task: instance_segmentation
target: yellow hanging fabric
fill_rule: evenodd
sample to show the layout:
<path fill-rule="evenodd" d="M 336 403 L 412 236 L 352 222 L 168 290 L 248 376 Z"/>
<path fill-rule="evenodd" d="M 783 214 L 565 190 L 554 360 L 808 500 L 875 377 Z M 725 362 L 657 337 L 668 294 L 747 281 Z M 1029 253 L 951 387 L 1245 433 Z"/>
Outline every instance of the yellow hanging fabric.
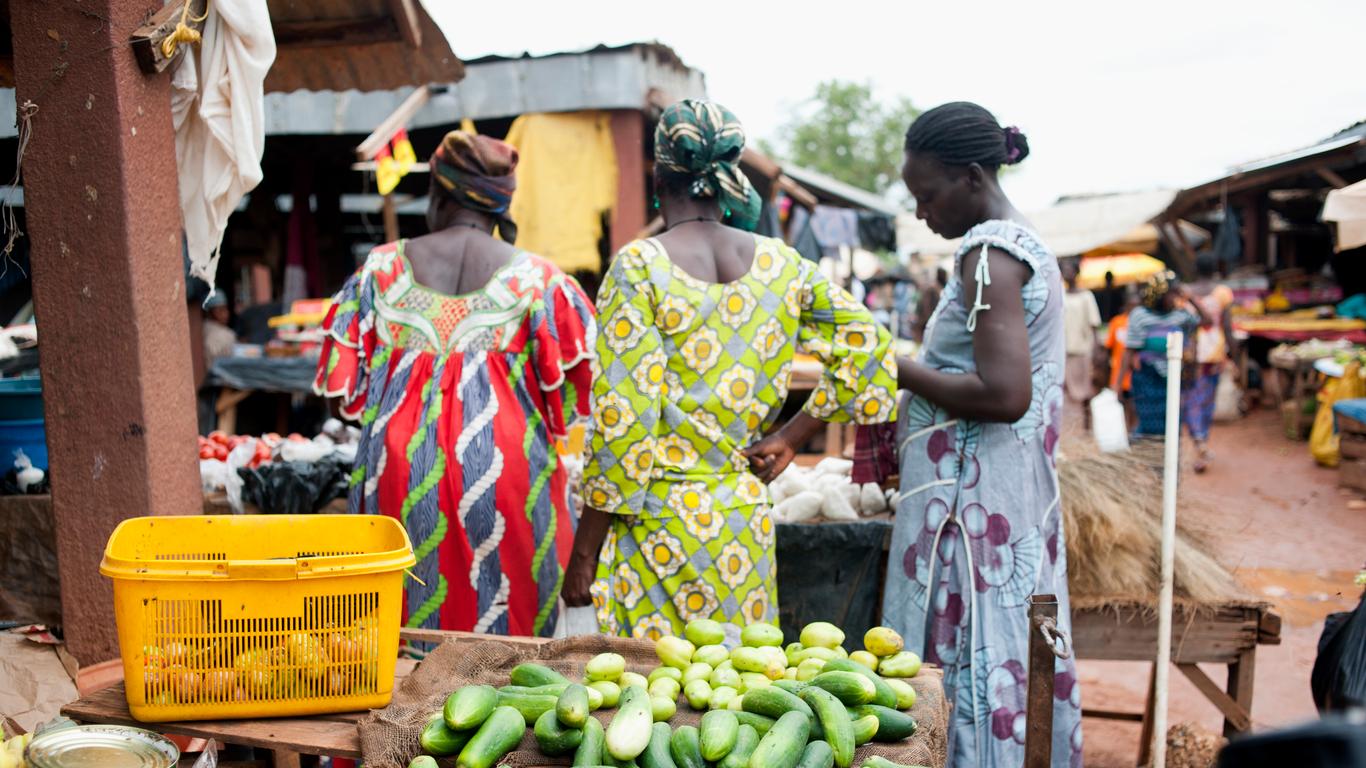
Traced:
<path fill-rule="evenodd" d="M 1340 459 L 1340 436 L 1334 428 L 1333 404 L 1337 401 L 1366 397 L 1366 384 L 1359 375 L 1360 363 L 1353 362 L 1346 366 L 1341 378 L 1328 380 L 1320 392 L 1318 409 L 1309 439 L 1310 451 L 1316 462 L 1325 467 L 1336 467 Z"/>
<path fill-rule="evenodd" d="M 162 53 L 165 58 L 170 59 L 175 55 L 176 48 L 182 43 L 194 44 L 200 42 L 202 37 L 199 31 L 189 26 L 189 23 L 201 23 L 208 18 L 208 4 L 206 0 L 204 15 L 193 17 L 189 14 L 192 0 L 184 0 L 181 16 L 172 33 L 162 40 Z"/>
<path fill-rule="evenodd" d="M 518 149 L 517 186 L 511 205 L 511 216 L 518 226 L 517 246 L 546 258 L 567 272 L 584 270 L 596 273 L 601 269 L 599 242 L 603 234 L 602 219 L 615 205 L 617 190 L 617 166 L 608 113 L 597 111 L 557 114 L 529 114 L 516 118 L 505 140 Z"/>

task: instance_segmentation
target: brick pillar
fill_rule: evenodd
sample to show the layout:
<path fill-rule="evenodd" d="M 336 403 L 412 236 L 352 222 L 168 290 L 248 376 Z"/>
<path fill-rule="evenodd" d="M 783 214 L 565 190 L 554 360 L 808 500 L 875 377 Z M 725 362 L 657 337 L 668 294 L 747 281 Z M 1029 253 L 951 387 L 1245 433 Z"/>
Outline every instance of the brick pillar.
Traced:
<path fill-rule="evenodd" d="M 85 665 L 118 655 L 110 583 L 97 572 L 103 548 L 116 523 L 128 517 L 153 514 L 198 514 L 202 507 L 195 448 L 195 401 L 183 271 L 173 135 L 169 109 L 170 75 L 143 76 L 128 45 L 129 36 L 161 0 L 86 0 L 78 4 L 12 0 L 10 7 L 18 104 L 31 100 L 38 107 L 23 167 L 27 221 L 31 238 L 35 311 L 42 330 L 42 371 L 64 623 L 69 650 Z"/>
<path fill-rule="evenodd" d="M 611 217 L 610 245 L 613 253 L 636 237 L 645 227 L 648 222 L 644 148 L 644 118 L 639 110 L 613 110 L 611 114 L 611 127 L 618 171 L 617 198 Z"/>

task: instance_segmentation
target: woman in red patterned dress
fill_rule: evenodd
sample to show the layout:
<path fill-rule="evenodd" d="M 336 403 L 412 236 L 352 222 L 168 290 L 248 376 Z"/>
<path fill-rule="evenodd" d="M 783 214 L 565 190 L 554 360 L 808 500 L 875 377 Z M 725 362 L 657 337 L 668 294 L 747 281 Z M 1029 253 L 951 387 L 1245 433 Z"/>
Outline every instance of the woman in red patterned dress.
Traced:
<path fill-rule="evenodd" d="M 555 444 L 575 419 L 588 417 L 595 327 L 593 306 L 574 280 L 543 259 L 513 247 L 517 229 L 506 215 L 515 183 L 516 149 L 500 141 L 456 131 L 449 133 L 433 156 L 427 236 L 378 246 L 333 300 L 315 390 L 341 400 L 343 416 L 360 421 L 362 434 L 351 482 L 350 507 L 353 512 L 390 515 L 403 521 L 419 558 L 406 595 L 407 626 L 522 635 L 551 635 L 559 618 L 556 606 L 573 533 L 565 471 L 558 460 Z"/>

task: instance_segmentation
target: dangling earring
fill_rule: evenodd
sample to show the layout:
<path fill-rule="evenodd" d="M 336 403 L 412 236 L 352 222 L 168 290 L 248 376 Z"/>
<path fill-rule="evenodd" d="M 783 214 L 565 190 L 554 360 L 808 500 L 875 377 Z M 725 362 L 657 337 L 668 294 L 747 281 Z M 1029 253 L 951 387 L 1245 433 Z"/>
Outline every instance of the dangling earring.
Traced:
<path fill-rule="evenodd" d="M 723 219 L 728 219 L 732 218 L 732 211 L 728 206 L 723 208 Z"/>
<path fill-rule="evenodd" d="M 652 199 L 652 206 L 654 210 L 658 210 L 660 207 L 660 200 L 658 196 L 654 195 Z"/>

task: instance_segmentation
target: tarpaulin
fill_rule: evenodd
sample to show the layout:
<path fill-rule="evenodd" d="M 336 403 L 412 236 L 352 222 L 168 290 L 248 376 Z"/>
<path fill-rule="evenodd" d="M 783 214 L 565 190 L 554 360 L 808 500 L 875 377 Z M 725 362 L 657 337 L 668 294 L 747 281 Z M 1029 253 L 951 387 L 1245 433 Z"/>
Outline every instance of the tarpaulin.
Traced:
<path fill-rule="evenodd" d="M 285 358 L 263 358 L 231 357 L 219 358 L 212 363 L 208 378 L 210 385 L 242 390 L 254 390 L 293 393 L 311 393 L 318 363 L 316 355 Z"/>
<path fill-rule="evenodd" d="M 860 649 L 864 632 L 877 625 L 880 614 L 879 595 L 883 577 L 884 541 L 890 534 L 891 522 L 887 520 L 865 520 L 851 523 L 798 523 L 777 525 L 776 540 L 778 568 L 780 625 L 786 628 L 785 642 L 797 641 L 796 631 L 812 621 L 829 621 L 846 632 L 846 649 Z"/>
<path fill-rule="evenodd" d="M 616 201 L 617 165 L 608 113 L 597 111 L 555 114 L 526 114 L 515 119 L 505 140 L 518 149 L 517 186 L 509 213 L 518 226 L 517 246 L 548 259 L 567 272 L 581 271 L 599 272 L 601 264 L 599 245 L 603 233 L 602 218 L 610 212 Z"/>

